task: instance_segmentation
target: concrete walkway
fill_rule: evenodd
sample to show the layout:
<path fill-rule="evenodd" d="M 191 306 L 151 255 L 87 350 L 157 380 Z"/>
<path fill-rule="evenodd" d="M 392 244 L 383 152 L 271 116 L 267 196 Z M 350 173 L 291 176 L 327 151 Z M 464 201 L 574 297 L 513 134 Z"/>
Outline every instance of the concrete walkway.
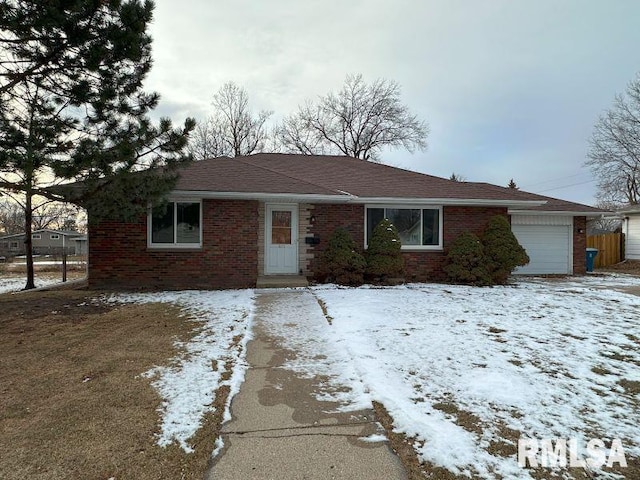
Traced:
<path fill-rule="evenodd" d="M 323 314 L 309 291 L 263 291 L 258 297 L 254 328 L 254 339 L 248 345 L 247 356 L 250 366 L 244 383 L 232 404 L 233 420 L 223 427 L 224 450 L 214 461 L 204 480 L 258 480 L 325 480 L 329 479 L 390 480 L 405 480 L 406 475 L 401 464 L 385 442 L 363 442 L 360 438 L 383 433 L 371 409 L 345 414 L 329 414 L 338 404 L 318 401 L 313 395 L 322 380 L 318 378 L 305 378 L 283 367 L 284 361 L 295 356 L 295 352 L 283 349 L 269 327 L 272 322 L 296 322 L 297 318 L 281 318 L 282 310 L 273 307 L 280 302 L 290 302 L 293 309 L 305 316 L 313 303 L 318 311 L 312 313 L 319 318 Z"/>

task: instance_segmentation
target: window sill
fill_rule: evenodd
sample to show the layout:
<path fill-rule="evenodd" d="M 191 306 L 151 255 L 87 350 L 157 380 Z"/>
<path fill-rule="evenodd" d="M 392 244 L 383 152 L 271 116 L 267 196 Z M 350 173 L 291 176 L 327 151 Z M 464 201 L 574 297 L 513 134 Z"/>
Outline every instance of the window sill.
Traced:
<path fill-rule="evenodd" d="M 409 247 L 403 248 L 402 247 L 401 252 L 413 252 L 411 253 L 420 252 L 443 252 L 444 250 L 442 247 L 438 246 L 435 247 Z"/>
<path fill-rule="evenodd" d="M 401 248 L 401 252 L 443 252 L 444 248 L 441 246 L 404 246 Z M 365 251 L 368 250 L 368 246 L 365 246 Z"/>

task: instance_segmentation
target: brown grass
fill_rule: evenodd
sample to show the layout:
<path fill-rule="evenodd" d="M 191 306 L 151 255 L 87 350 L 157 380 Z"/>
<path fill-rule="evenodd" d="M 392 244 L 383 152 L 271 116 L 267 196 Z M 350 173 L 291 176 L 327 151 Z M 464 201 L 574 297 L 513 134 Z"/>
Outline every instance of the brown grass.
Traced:
<path fill-rule="evenodd" d="M 597 272 L 602 273 L 610 272 L 623 273 L 634 275 L 640 275 L 640 260 L 626 260 L 617 264 L 597 269 Z"/>
<path fill-rule="evenodd" d="M 117 306 L 103 304 L 94 293 L 78 291 L 0 295 L 0 468 L 0 478 L 5 480 L 42 479 L 160 479 L 203 478 L 220 423 L 220 414 L 207 416 L 202 427 L 192 439 L 195 452 L 187 455 L 176 444 L 164 449 L 155 445 L 155 435 L 158 431 L 161 400 L 148 380 L 139 375 L 153 366 L 165 364 L 177 353 L 174 346 L 176 338 L 187 339 L 194 334 L 196 323 L 180 318 L 176 307 L 158 304 Z M 221 390 L 216 395 L 216 405 L 224 405 L 227 393 Z"/>

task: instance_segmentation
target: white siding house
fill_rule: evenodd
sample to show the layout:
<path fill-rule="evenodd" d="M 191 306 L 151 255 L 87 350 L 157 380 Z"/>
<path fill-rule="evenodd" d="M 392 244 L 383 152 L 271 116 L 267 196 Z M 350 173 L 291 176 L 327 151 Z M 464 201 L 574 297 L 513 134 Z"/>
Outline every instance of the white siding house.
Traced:
<path fill-rule="evenodd" d="M 623 232 L 625 235 L 625 259 L 634 260 L 640 260 L 640 206 L 634 206 L 617 212 L 624 217 L 623 228 Z"/>

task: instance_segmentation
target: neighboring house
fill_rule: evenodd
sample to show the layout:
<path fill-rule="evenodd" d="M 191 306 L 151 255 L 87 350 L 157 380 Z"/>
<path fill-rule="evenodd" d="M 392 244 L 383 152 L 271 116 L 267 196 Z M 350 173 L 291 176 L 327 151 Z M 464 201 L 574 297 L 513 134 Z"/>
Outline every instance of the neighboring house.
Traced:
<path fill-rule="evenodd" d="M 623 219 L 622 230 L 625 240 L 625 259 L 632 260 L 640 260 L 640 205 L 635 205 L 622 209 L 617 212 Z"/>
<path fill-rule="evenodd" d="M 75 247 L 75 255 L 87 255 L 88 253 L 88 237 L 85 235 L 78 237 L 72 239 L 75 244 L 74 249 Z"/>
<path fill-rule="evenodd" d="M 48 229 L 43 229 L 32 232 L 32 250 L 35 255 L 58 255 L 63 253 L 72 254 L 76 254 L 76 243 L 74 239 L 84 237 L 81 233 L 73 231 L 60 231 Z M 9 257 L 26 254 L 24 233 L 0 237 L 0 256 Z"/>
<path fill-rule="evenodd" d="M 454 181 L 348 157 L 259 154 L 245 157 L 211 159 L 193 163 L 183 169 L 175 190 L 170 194 L 168 207 L 155 209 L 137 221 L 125 224 L 114 221 L 104 221 L 89 229 L 89 281 L 92 286 L 164 288 L 238 288 L 255 286 L 259 279 L 274 275 L 316 277 L 320 255 L 334 229 L 344 226 L 363 249 L 376 223 L 386 217 L 399 228 L 408 281 L 442 280 L 447 249 L 462 232 L 469 231 L 480 235 L 492 215 L 510 216 L 515 234 L 528 251 L 533 262 L 517 273 L 581 274 L 585 272 L 586 217 L 600 215 L 603 211 L 586 206 L 487 184 Z"/>

